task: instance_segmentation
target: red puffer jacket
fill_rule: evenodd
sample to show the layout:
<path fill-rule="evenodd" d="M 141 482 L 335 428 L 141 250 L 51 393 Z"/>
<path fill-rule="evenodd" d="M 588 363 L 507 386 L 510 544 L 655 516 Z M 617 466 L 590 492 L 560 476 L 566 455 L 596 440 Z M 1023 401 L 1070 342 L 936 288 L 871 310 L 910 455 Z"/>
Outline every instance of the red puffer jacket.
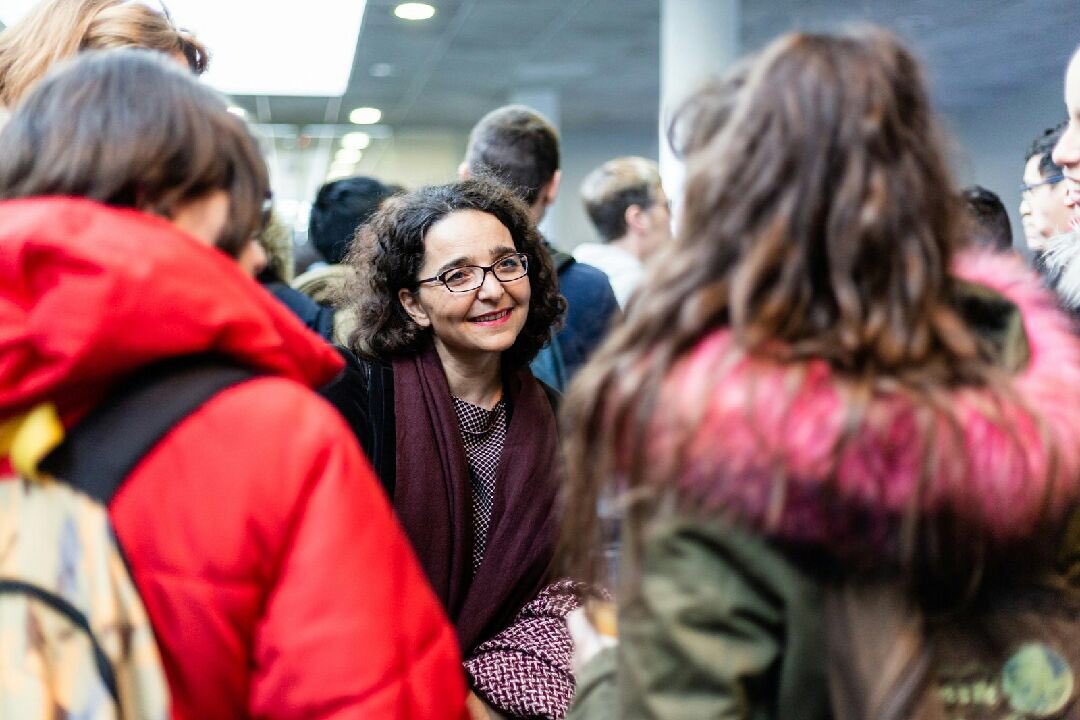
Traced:
<path fill-rule="evenodd" d="M 42 401 L 52 401 L 68 423 L 94 406 L 114 380 L 147 363 L 179 355 L 214 352 L 256 369 L 263 376 L 224 391 L 171 431 L 131 475 L 112 504 L 110 513 L 156 633 L 171 689 L 173 718 L 463 718 L 465 690 L 456 640 L 364 458 L 337 413 L 309 391 L 340 371 L 339 356 L 217 251 L 202 246 L 158 218 L 72 199 L 47 198 L 0 203 L 0 420 Z"/>

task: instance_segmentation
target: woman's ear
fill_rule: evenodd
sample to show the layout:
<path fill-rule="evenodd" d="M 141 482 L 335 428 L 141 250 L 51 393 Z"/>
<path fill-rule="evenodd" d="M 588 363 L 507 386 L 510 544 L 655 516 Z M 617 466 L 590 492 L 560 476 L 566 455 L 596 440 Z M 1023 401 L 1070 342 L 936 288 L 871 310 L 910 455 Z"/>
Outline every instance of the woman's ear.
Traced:
<path fill-rule="evenodd" d="M 417 325 L 423 328 L 428 328 L 431 324 L 430 318 L 420 302 L 418 295 L 418 291 L 413 291 L 403 288 L 399 290 L 398 297 L 399 301 L 404 309 Z"/>

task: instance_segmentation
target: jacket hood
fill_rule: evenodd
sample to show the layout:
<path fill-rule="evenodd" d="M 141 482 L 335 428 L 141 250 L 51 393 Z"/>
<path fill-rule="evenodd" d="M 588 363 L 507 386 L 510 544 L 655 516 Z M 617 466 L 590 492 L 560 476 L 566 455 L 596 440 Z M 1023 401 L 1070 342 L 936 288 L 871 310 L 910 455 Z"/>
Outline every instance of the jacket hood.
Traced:
<path fill-rule="evenodd" d="M 847 555 L 853 543 L 887 550 L 894 547 L 901 520 L 914 507 L 924 514 L 946 513 L 980 529 L 1000 547 L 1027 540 L 1046 522 L 1057 522 L 1075 502 L 1080 484 L 1080 344 L 1050 294 L 1018 259 L 993 255 L 966 255 L 957 261 L 955 276 L 992 291 L 1022 322 L 1020 366 L 1005 376 L 1001 387 L 960 387 L 943 390 L 940 405 L 953 415 L 897 392 L 875 394 L 855 413 L 852 386 L 822 361 L 782 364 L 738 354 L 726 329 L 709 336 L 675 367 L 664 387 L 657 443 L 661 453 L 682 458 L 679 493 L 706 507 L 728 511 L 774 539 L 825 546 Z M 679 427 L 688 429 L 679 448 L 673 446 Z"/>
<path fill-rule="evenodd" d="M 66 417 L 90 409 L 112 381 L 145 364 L 181 355 L 214 353 L 265 374 L 287 377 L 314 388 L 327 382 L 343 367 L 340 357 L 223 254 L 198 242 L 166 221 L 140 212 L 106 207 L 87 200 L 67 198 L 34 198 L 0 203 L 0 383 L 0 418 L 50 399 Z"/>
<path fill-rule="evenodd" d="M 1049 239 L 1045 248 L 1040 254 L 1040 260 L 1045 271 L 1048 284 L 1058 295 L 1061 302 L 1067 309 L 1074 310 L 1080 308 L 1080 233 L 1072 230 Z"/>

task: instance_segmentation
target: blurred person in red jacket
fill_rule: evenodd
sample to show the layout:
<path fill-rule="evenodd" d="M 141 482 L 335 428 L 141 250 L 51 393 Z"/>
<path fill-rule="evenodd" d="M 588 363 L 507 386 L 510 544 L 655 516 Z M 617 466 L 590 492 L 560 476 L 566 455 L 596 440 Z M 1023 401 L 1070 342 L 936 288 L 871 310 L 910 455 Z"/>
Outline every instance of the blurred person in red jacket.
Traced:
<path fill-rule="evenodd" d="M 170 358 L 211 353 L 252 370 L 257 376 L 221 392 L 176 426 L 134 469 L 108 510 L 153 627 L 168 680 L 173 718 L 463 718 L 465 691 L 456 639 L 366 461 L 335 411 L 310 391 L 341 371 L 341 358 L 241 271 L 231 259 L 257 231 L 268 180 L 265 165 L 244 123 L 227 112 L 225 100 L 160 55 L 136 49 L 89 53 L 37 85 L 21 102 L 0 136 L 0 411 L 0 420 L 50 402 L 68 427 L 109 396 L 110 389 L 139 369 Z"/>

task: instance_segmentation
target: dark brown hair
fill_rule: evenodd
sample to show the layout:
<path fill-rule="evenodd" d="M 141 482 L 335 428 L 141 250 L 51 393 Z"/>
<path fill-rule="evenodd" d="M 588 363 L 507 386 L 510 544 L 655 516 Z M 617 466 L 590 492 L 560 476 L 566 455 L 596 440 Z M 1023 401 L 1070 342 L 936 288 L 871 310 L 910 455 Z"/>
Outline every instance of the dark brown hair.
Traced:
<path fill-rule="evenodd" d="M 0 199 L 46 195 L 67 195 L 92 199 L 111 206 L 131 208 L 169 217 L 182 204 L 219 190 L 229 193 L 230 209 L 227 225 L 217 246 L 235 257 L 262 226 L 262 206 L 268 190 L 268 173 L 255 141 L 242 120 L 228 112 L 226 100 L 157 52 L 123 49 L 85 53 L 59 72 L 43 81 L 20 103 L 0 135 Z"/>
<path fill-rule="evenodd" d="M 200 74 L 206 70 L 209 58 L 206 48 L 190 33 L 175 26 L 164 4 L 157 9 L 145 3 L 120 0 L 43 0 L 25 17 L 0 34 L 0 104 L 11 107 L 59 61 L 72 57 L 81 51 L 130 47 L 154 50 L 170 55 L 182 55 L 193 72 Z"/>
<path fill-rule="evenodd" d="M 553 125 L 535 110 L 523 105 L 508 105 L 490 112 L 479 121 L 470 134 L 465 161 L 472 174 L 491 178 L 508 187 L 530 207 L 535 204 L 541 192 L 560 168 L 560 156 L 559 137 Z"/>
<path fill-rule="evenodd" d="M 1001 376 L 984 344 L 958 314 L 960 287 L 949 271 L 955 252 L 965 244 L 963 211 L 945 164 L 947 149 L 934 119 L 918 62 L 886 31 L 870 28 L 842 35 L 788 34 L 691 100 L 675 123 L 673 133 L 687 161 L 684 211 L 675 241 L 662 250 L 626 317 L 572 384 L 563 408 L 567 462 L 561 554 L 571 575 L 598 578 L 603 532 L 597 513 L 599 499 L 615 493 L 632 502 L 628 517 L 638 522 L 663 511 L 683 468 L 681 455 L 695 427 L 671 427 L 661 450 L 649 441 L 653 411 L 662 400 L 662 385 L 677 362 L 714 330 L 729 331 L 733 351 L 797 369 L 798 362 L 825 361 L 842 383 L 846 427 L 856 427 L 871 398 L 880 393 L 910 397 L 918 417 L 941 416 L 953 430 L 938 448 L 963 441 L 946 393 L 957 386 L 992 387 Z M 945 597 L 953 590 L 970 591 L 978 580 L 987 545 L 978 524 L 920 517 L 914 505 L 897 531 L 899 560 L 909 582 L 959 569 L 950 586 L 931 587 Z M 784 477 L 777 477 L 777 505 L 785 503 Z"/>
<path fill-rule="evenodd" d="M 1032 142 L 1024 156 L 1026 164 L 1033 157 L 1039 156 L 1039 164 L 1038 168 L 1040 176 L 1044 179 L 1061 174 L 1062 170 L 1052 159 L 1052 152 L 1068 126 L 1068 119 L 1053 127 L 1044 129 Z"/>
<path fill-rule="evenodd" d="M 398 297 L 400 289 L 414 289 L 425 254 L 425 236 L 432 226 L 453 212 L 464 210 L 475 210 L 493 215 L 509 231 L 516 249 L 528 256 L 531 295 L 528 318 L 514 345 L 503 354 L 503 368 L 517 368 L 529 363 L 549 339 L 565 311 L 565 301 L 559 293 L 555 271 L 548 252 L 529 218 L 528 209 L 504 187 L 485 180 L 472 179 L 452 184 L 426 187 L 387 200 L 379 211 L 359 230 L 345 261 L 355 272 L 346 290 L 346 304 L 356 310 L 358 326 L 350 338 L 350 347 L 359 354 L 384 359 L 416 353 L 430 340 L 430 329 L 418 326 L 403 308 Z"/>

